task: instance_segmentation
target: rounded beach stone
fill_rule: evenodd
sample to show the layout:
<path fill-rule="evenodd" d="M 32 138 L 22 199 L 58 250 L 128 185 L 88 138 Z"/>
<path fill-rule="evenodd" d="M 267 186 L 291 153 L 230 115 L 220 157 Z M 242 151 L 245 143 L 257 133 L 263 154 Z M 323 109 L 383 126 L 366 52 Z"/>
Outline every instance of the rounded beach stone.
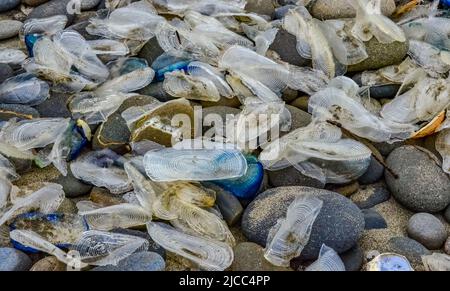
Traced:
<path fill-rule="evenodd" d="M 271 17 L 272 17 L 275 12 L 275 9 L 274 2 L 269 0 L 248 0 L 245 9 L 248 13 L 255 13 L 259 15 L 267 15 Z"/>
<path fill-rule="evenodd" d="M 285 169 L 274 171 L 268 171 L 269 181 L 270 184 L 275 187 L 290 186 L 307 186 L 317 188 L 324 188 L 324 185 L 320 181 L 310 177 L 304 175 L 294 167 L 290 167 Z"/>
<path fill-rule="evenodd" d="M 374 209 L 363 209 L 362 211 L 364 215 L 365 223 L 365 230 L 379 229 L 383 229 L 387 228 L 387 223 L 381 214 L 380 214 Z"/>
<path fill-rule="evenodd" d="M 429 249 L 435 250 L 440 248 L 444 243 L 448 236 L 447 232 L 445 227 L 440 220 L 433 215 L 428 213 L 417 213 L 411 217 L 408 223 L 407 231 L 409 236 L 422 244 Z"/>
<path fill-rule="evenodd" d="M 323 0 L 322 0 L 316 0 L 311 9 L 311 13 L 315 18 L 322 19 L 331 19 L 348 18 L 352 18 L 356 16 L 356 11 L 354 7 L 350 1 Z M 381 6 L 383 14 L 389 16 L 395 11 L 396 5 L 394 0 L 381 0 Z"/>
<path fill-rule="evenodd" d="M 362 176 L 358 178 L 358 182 L 363 185 L 372 184 L 380 180 L 382 177 L 384 173 L 384 166 L 379 162 L 378 162 L 372 155 L 370 164 L 367 170 Z"/>
<path fill-rule="evenodd" d="M 348 72 L 356 72 L 368 70 L 374 70 L 385 67 L 391 65 L 399 63 L 403 60 L 407 53 L 409 48 L 408 42 L 395 42 L 388 44 L 382 44 L 374 37 L 369 42 L 365 42 L 366 50 L 368 54 L 368 58 L 362 62 L 348 67 Z"/>
<path fill-rule="evenodd" d="M 11 10 L 18 6 L 21 2 L 21 0 L 4 0 L 0 1 L 0 12 L 3 12 Z"/>
<path fill-rule="evenodd" d="M 428 212 L 433 213 L 445 209 L 450 202 L 450 179 L 448 175 L 444 173 L 437 158 L 430 152 L 423 148 L 415 146 L 403 146 L 391 152 L 386 162 L 388 166 L 398 177 L 397 179 L 387 171 L 385 171 L 385 177 L 387 185 L 392 195 L 403 205 L 407 208 L 416 212 Z"/>
<path fill-rule="evenodd" d="M 40 18 L 45 18 L 57 15 L 64 15 L 68 16 L 69 24 L 73 21 L 74 17 L 74 14 L 69 13 L 68 9 L 67 8 L 71 0 L 53 0 L 49 1 L 42 4 L 33 9 L 31 13 L 29 14 L 27 19 Z"/>
<path fill-rule="evenodd" d="M 364 227 L 364 216 L 358 207 L 348 199 L 337 193 L 325 190 L 306 187 L 282 187 L 270 189 L 259 195 L 247 208 L 244 213 L 242 221 L 242 230 L 245 236 L 251 241 L 257 243 L 264 247 L 270 228 L 275 225 L 278 219 L 285 217 L 287 209 L 296 197 L 303 195 L 312 195 L 321 199 L 324 203 L 322 208 L 318 216 L 313 225 L 312 230 L 308 244 L 304 248 L 300 257 L 305 260 L 316 259 L 323 243 L 340 253 L 345 252 L 355 245 L 363 231 Z"/>
<path fill-rule="evenodd" d="M 0 271 L 27 271 L 31 268 L 32 263 L 31 259 L 24 253 L 20 251 L 13 248 L 0 248 Z"/>
<path fill-rule="evenodd" d="M 19 31 L 23 25 L 22 22 L 14 20 L 4 20 L 0 21 L 0 40 L 5 39 L 13 37 L 18 35 Z"/>
<path fill-rule="evenodd" d="M 444 213 L 444 217 L 449 224 L 450 222 L 450 204 L 446 209 Z"/>
<path fill-rule="evenodd" d="M 24 120 L 28 119 L 39 118 L 40 116 L 39 112 L 35 109 L 32 107 L 26 105 L 16 104 L 0 104 L 0 121 L 7 121 L 11 119 L 12 118 L 16 118 L 20 120 Z"/>

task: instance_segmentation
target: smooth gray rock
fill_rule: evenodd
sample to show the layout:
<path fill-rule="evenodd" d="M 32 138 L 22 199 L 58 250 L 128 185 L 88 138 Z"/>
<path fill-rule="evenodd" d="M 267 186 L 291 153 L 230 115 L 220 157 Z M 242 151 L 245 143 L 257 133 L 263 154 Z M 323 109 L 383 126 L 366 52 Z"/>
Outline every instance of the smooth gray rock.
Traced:
<path fill-rule="evenodd" d="M 421 256 L 426 255 L 430 255 L 431 253 L 427 248 L 418 242 L 412 239 L 405 237 L 394 237 L 389 240 L 388 244 L 388 248 L 390 252 L 397 253 L 404 256 L 412 262 L 417 263 L 421 263 Z"/>
<path fill-rule="evenodd" d="M 372 209 L 363 209 L 362 211 L 364 215 L 365 223 L 365 230 L 378 229 L 383 229 L 387 228 L 387 224 L 384 218 L 376 210 Z"/>
<path fill-rule="evenodd" d="M 273 1 L 261 0 L 247 0 L 247 5 L 246 3 L 245 10 L 249 13 L 255 13 L 259 15 L 266 15 L 272 17 L 275 12 L 275 8 L 274 3 Z"/>
<path fill-rule="evenodd" d="M 241 204 L 238 199 L 231 193 L 225 190 L 218 186 L 211 183 L 203 183 L 206 187 L 215 191 L 216 193 L 216 203 L 220 211 L 228 225 L 233 225 L 237 223 L 240 219 L 242 215 L 244 210 Z"/>
<path fill-rule="evenodd" d="M 0 1 L 0 12 L 3 12 L 11 10 L 16 7 L 21 3 L 21 0 L 4 0 Z"/>
<path fill-rule="evenodd" d="M 427 212 L 434 213 L 445 209 L 450 203 L 450 178 L 442 169 L 440 162 L 432 153 L 423 148 L 415 146 L 403 146 L 391 152 L 386 162 L 388 166 L 398 175 L 398 180 L 387 171 L 385 173 L 385 177 L 387 185 L 391 193 L 402 205 L 411 210 L 417 212 Z"/>
<path fill-rule="evenodd" d="M 10 38 L 18 35 L 19 32 L 23 24 L 19 21 L 13 20 L 4 20 L 0 21 L 0 38 L 1 40 Z"/>
<path fill-rule="evenodd" d="M 316 259 L 319 253 L 321 247 L 324 243 L 339 253 L 345 252 L 355 245 L 363 231 L 364 227 L 364 218 L 362 213 L 356 205 L 348 199 L 337 193 L 325 190 L 306 187 L 282 187 L 270 189 L 259 195 L 247 208 L 244 213 L 242 220 L 242 230 L 245 236 L 251 241 L 259 244 L 265 246 L 269 230 L 275 225 L 278 219 L 285 217 L 287 209 L 297 196 L 310 194 L 323 200 L 324 204 L 318 216 L 313 225 L 309 242 L 304 249 L 300 257 L 305 260 Z"/>
<path fill-rule="evenodd" d="M 13 248 L 0 248 L 0 271 L 27 271 L 32 267 L 32 262 L 30 258 L 24 253 L 20 251 Z"/>
<path fill-rule="evenodd" d="M 363 185 L 372 184 L 378 181 L 383 177 L 384 171 L 384 166 L 379 162 L 378 162 L 372 155 L 370 164 L 367 170 L 362 176 L 358 178 L 358 182 Z"/>
<path fill-rule="evenodd" d="M 440 220 L 433 215 L 428 213 L 417 213 L 411 217 L 408 223 L 407 231 L 409 236 L 422 244 L 429 249 L 435 250 L 440 248 L 444 243 L 448 236 L 447 232 L 445 227 Z"/>
<path fill-rule="evenodd" d="M 34 107 L 39 113 L 41 117 L 53 118 L 54 117 L 67 118 L 72 117 L 72 115 L 68 108 L 68 105 L 67 105 L 69 97 L 67 94 L 59 93 L 54 93 L 52 92 L 50 97 L 42 103 Z"/>
<path fill-rule="evenodd" d="M 312 3 L 311 13 L 315 18 L 322 19 L 352 18 L 356 16 L 356 11 L 354 7 L 351 3 L 351 1 L 347 1 L 343 0 L 342 1 L 330 0 L 318 0 Z M 389 16 L 395 11 L 396 7 L 394 0 L 383 0 L 381 5 L 383 14 Z"/>
<path fill-rule="evenodd" d="M 299 171 L 293 167 L 290 167 L 285 169 L 274 171 L 268 171 L 269 181 L 270 184 L 275 187 L 290 186 L 307 186 L 317 188 L 324 188 L 324 185 L 320 181 L 310 177 L 305 176 Z"/>
<path fill-rule="evenodd" d="M 71 0 L 52 0 L 50 1 L 42 4 L 33 9 L 31 13 L 28 15 L 27 19 L 40 18 L 45 18 L 57 15 L 66 15 L 68 18 L 68 25 L 72 22 L 74 18 L 74 14 L 68 13 L 71 11 L 68 11 L 67 7 L 70 2 L 71 4 Z"/>

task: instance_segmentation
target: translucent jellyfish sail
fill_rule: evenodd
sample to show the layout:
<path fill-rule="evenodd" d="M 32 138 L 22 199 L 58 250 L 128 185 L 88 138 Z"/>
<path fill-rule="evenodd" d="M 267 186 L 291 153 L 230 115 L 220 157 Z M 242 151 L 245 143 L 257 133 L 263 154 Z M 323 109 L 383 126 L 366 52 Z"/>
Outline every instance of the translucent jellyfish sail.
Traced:
<path fill-rule="evenodd" d="M 220 95 L 228 98 L 232 98 L 234 94 L 231 88 L 225 80 L 224 74 L 214 67 L 208 64 L 200 62 L 194 61 L 189 64 L 187 68 L 187 72 L 194 77 L 201 77 L 209 80 L 213 82 L 218 91 Z"/>
<path fill-rule="evenodd" d="M 105 187 L 113 193 L 118 194 L 125 193 L 133 189 L 126 173 L 118 164 L 120 156 L 110 150 L 106 149 L 101 151 L 94 152 L 90 152 L 82 156 L 75 161 L 71 163 L 70 167 L 73 174 L 76 178 L 99 187 Z"/>
<path fill-rule="evenodd" d="M 168 148 L 152 151 L 147 153 L 144 158 L 144 165 L 147 175 L 154 181 L 159 181 L 163 182 L 189 180 L 194 181 L 200 181 L 217 180 L 235 178 L 243 176 L 247 170 L 247 164 L 245 158 L 240 151 L 234 150 L 210 150 L 206 149 L 198 150 L 177 150 Z"/>
<path fill-rule="evenodd" d="M 286 108 L 284 102 L 264 102 L 256 98 L 249 97 L 245 99 L 244 107 L 240 114 L 232 122 L 236 122 L 236 130 L 233 131 L 235 136 L 226 135 L 228 139 L 235 140 L 241 144 L 251 141 L 262 143 L 262 140 L 258 141 L 257 139 L 269 133 L 272 129 L 277 128 L 277 130 L 286 131 L 290 131 L 292 119 L 290 112 Z"/>
<path fill-rule="evenodd" d="M 308 93 L 312 93 L 321 88 L 327 83 L 327 78 L 322 73 L 312 69 L 308 69 L 292 66 L 285 64 L 279 64 L 247 48 L 237 46 L 233 46 L 226 50 L 223 54 L 219 61 L 219 68 L 228 71 L 243 83 L 251 91 L 262 100 L 266 100 L 275 101 L 282 91 L 288 87 L 295 90 L 300 90 Z"/>
<path fill-rule="evenodd" d="M 48 99 L 50 95 L 50 89 L 49 85 L 45 82 L 37 78 L 31 74 L 27 73 L 12 77 L 3 82 L 0 86 L 0 103 L 13 104 L 20 104 L 33 106 L 38 105 Z"/>
<path fill-rule="evenodd" d="M 414 20 L 407 22 L 401 26 L 409 40 L 413 40 L 422 41 L 434 46 L 441 50 L 450 50 L 450 19 L 443 17 L 437 17 L 433 15 L 428 16 L 430 17 L 424 17 Z"/>
<path fill-rule="evenodd" d="M 331 248 L 323 244 L 320 250 L 319 257 L 316 261 L 306 268 L 306 271 L 323 271 L 327 272 L 336 271 L 345 271 L 345 266 L 337 252 Z"/>
<path fill-rule="evenodd" d="M 313 64 L 313 68 L 324 72 L 328 77 L 332 78 L 345 72 L 341 69 L 339 63 L 335 61 L 335 56 L 334 58 L 332 47 L 326 37 L 326 34 L 333 36 L 336 40 L 335 32 L 330 27 L 318 20 L 313 18 L 304 6 L 299 6 L 298 8 L 289 10 L 283 21 L 283 28 L 297 38 L 297 51 L 303 58 L 312 59 Z M 347 62 L 346 58 L 342 58 Z M 326 28 L 324 32 L 323 28 Z"/>
<path fill-rule="evenodd" d="M 155 0 L 154 3 L 158 6 L 166 9 L 172 12 L 179 13 L 181 14 L 187 11 L 191 10 L 207 15 L 213 15 L 219 13 L 243 12 L 247 1 L 245 0 L 180 0 Z"/>
<path fill-rule="evenodd" d="M 11 120 L 1 129 L 0 134 L 1 139 L 5 140 L 9 144 L 22 151 L 26 151 L 31 149 L 42 148 L 46 147 L 47 145 L 54 144 L 60 135 L 61 136 L 65 132 L 70 122 L 70 119 L 58 118 L 38 118 L 38 119 L 18 121 L 14 119 Z"/>
<path fill-rule="evenodd" d="M 134 188 L 134 192 L 140 204 L 149 214 L 150 217 L 153 212 L 153 205 L 156 199 L 157 194 L 153 187 L 153 183 L 146 178 L 131 162 L 126 162 L 124 168 L 129 178 L 132 182 L 133 188 Z"/>
<path fill-rule="evenodd" d="M 381 0 L 357 0 L 351 2 L 357 10 L 357 15 L 355 20 L 355 24 L 352 30 L 353 35 L 362 41 L 368 41 L 374 37 L 381 43 L 391 43 L 395 41 L 402 42 L 406 42 L 406 37 L 402 29 L 390 19 L 382 14 L 381 9 Z"/>
<path fill-rule="evenodd" d="M 214 64 L 219 56 L 220 55 L 220 51 L 213 41 L 213 40 L 205 36 L 194 32 L 187 27 L 177 26 L 168 23 L 164 23 L 158 31 L 156 35 L 159 45 L 163 50 L 171 55 L 179 57 L 185 57 L 187 56 L 194 59 Z"/>
<path fill-rule="evenodd" d="M 63 51 L 66 57 L 70 58 L 79 73 L 97 82 L 103 82 L 108 78 L 109 72 L 107 68 L 97 56 L 92 49 L 88 42 L 77 32 L 73 30 L 64 30 L 54 35 L 53 41 L 56 46 Z"/>
<path fill-rule="evenodd" d="M 354 140 L 341 138 L 342 133 L 340 129 L 328 123 L 315 121 L 304 128 L 300 128 L 268 144 L 261 153 L 259 159 L 266 169 L 271 170 L 277 170 L 293 166 L 303 174 L 316 179 L 320 181 L 324 184 L 329 183 L 347 183 L 361 176 L 367 169 L 370 163 L 371 151 L 362 144 Z"/>
<path fill-rule="evenodd" d="M 120 41 L 108 39 L 99 39 L 97 40 L 92 40 L 88 41 L 88 43 L 91 47 L 94 53 L 98 55 L 124 56 L 128 54 L 130 51 L 127 45 Z"/>
<path fill-rule="evenodd" d="M 34 18 L 26 20 L 22 28 L 23 35 L 36 34 L 41 34 L 52 35 L 62 30 L 66 27 L 68 20 L 67 16 L 63 15 L 57 15 L 44 18 Z"/>
<path fill-rule="evenodd" d="M 122 260 L 137 252 L 148 251 L 149 243 L 146 239 L 139 237 L 123 234 L 106 232 L 94 230 L 90 230 L 83 233 L 83 234 L 78 241 L 73 247 L 73 249 L 79 252 L 82 261 L 90 265 L 100 266 L 113 265 L 117 265 Z"/>
<path fill-rule="evenodd" d="M 156 11 L 149 1 L 138 1 L 114 10 L 105 18 L 90 18 L 90 25 L 85 29 L 88 33 L 112 39 L 126 39 L 140 41 L 147 41 L 153 37 L 161 24 L 165 22 L 165 19 L 157 14 Z"/>
<path fill-rule="evenodd" d="M 131 204 L 120 204 L 102 208 L 96 209 L 80 213 L 85 219 L 91 229 L 107 231 L 117 228 L 127 228 L 139 226 L 143 225 L 149 221 L 151 221 L 151 217 L 145 209 L 140 206 Z"/>
<path fill-rule="evenodd" d="M 2 48 L 1 50 L 0 48 L 0 63 L 6 64 L 17 65 L 21 64 L 27 57 L 26 54 L 19 50 L 15 49 Z"/>
<path fill-rule="evenodd" d="M 27 230 L 13 230 L 10 234 L 11 239 L 19 243 L 24 246 L 37 250 L 44 252 L 55 257 L 60 261 L 68 266 L 79 270 L 82 268 L 86 267 L 86 265 L 75 258 L 72 257 L 68 254 L 51 243 L 46 240 L 35 232 Z"/>
<path fill-rule="evenodd" d="M 64 51 L 60 48 L 48 37 L 40 37 L 33 46 L 33 52 L 34 58 L 29 59 L 24 62 L 23 66 L 25 70 L 53 83 L 53 90 L 67 92 L 79 92 L 84 88 L 93 84 L 92 81 L 78 74 L 73 73 L 71 69 L 72 69 L 73 62 L 72 58 L 67 57 Z"/>
<path fill-rule="evenodd" d="M 2 217 L 0 217 L 0 226 L 19 215 L 34 210 L 38 210 L 42 213 L 47 214 L 55 212 L 59 207 L 65 198 L 64 192 L 61 185 L 50 183 L 39 190 L 33 193 L 28 196 L 17 201 L 9 208 L 4 212 Z"/>
<path fill-rule="evenodd" d="M 190 76 L 186 74 L 182 71 L 174 71 L 176 72 L 166 73 L 164 83 L 163 85 L 166 92 L 170 95 L 176 97 L 197 100 L 216 102 L 220 100 L 220 94 L 217 88 L 214 83 L 210 80 L 206 78 L 202 77 L 196 77 Z"/>
<path fill-rule="evenodd" d="M 210 239 L 227 243 L 231 245 L 235 245 L 235 240 L 223 219 L 210 211 L 214 205 L 215 197 L 211 197 L 210 192 L 207 192 L 202 189 L 191 184 L 181 183 L 177 183 L 169 187 L 157 200 L 154 205 L 155 215 L 162 219 L 170 220 L 170 223 L 178 229 L 190 234 L 196 235 Z"/>
<path fill-rule="evenodd" d="M 14 187 L 10 181 L 11 180 L 16 179 L 19 177 L 18 176 L 13 165 L 9 162 L 9 160 L 2 155 L 0 153 L 0 211 L 5 206 L 6 206 L 9 196 L 13 188 Z"/>
<path fill-rule="evenodd" d="M 421 41 L 413 40 L 408 41 L 410 44 L 408 53 L 415 62 L 424 69 L 431 73 L 438 74 L 442 74 L 447 73 L 450 69 L 450 52 L 448 51 L 441 50 L 434 46 L 428 43 Z"/>
<path fill-rule="evenodd" d="M 136 91 L 141 89 L 145 87 L 151 83 L 154 79 L 155 73 L 152 68 L 146 67 L 147 68 L 138 69 L 122 75 L 115 78 L 107 81 L 94 91 L 101 95 L 109 94 L 124 93 L 128 93 Z"/>
<path fill-rule="evenodd" d="M 120 93 L 104 95 L 96 95 L 95 92 L 83 92 L 74 96 L 69 105 L 71 112 L 75 119 L 79 119 L 81 118 L 89 124 L 96 124 L 101 123 L 107 121 L 108 117 L 118 110 L 125 100 L 133 96 L 129 94 L 122 94 Z"/>
<path fill-rule="evenodd" d="M 410 137 L 413 132 L 417 129 L 414 125 L 408 124 L 403 124 L 384 119 L 379 116 L 372 113 L 362 105 L 360 97 L 354 92 L 358 92 L 358 85 L 351 79 L 344 77 L 339 77 L 327 88 L 311 96 L 309 103 L 309 111 L 314 117 L 324 121 L 336 123 L 357 136 L 363 137 L 375 142 L 392 142 L 396 140 L 404 140 Z M 342 86 L 346 86 L 352 88 L 350 92 L 345 90 Z"/>
<path fill-rule="evenodd" d="M 228 268 L 232 264 L 234 257 L 233 251 L 231 247 L 224 243 L 186 234 L 175 229 L 167 225 L 160 223 L 154 223 L 152 222 L 147 224 L 147 228 L 150 235 L 153 240 L 167 250 L 185 258 L 196 264 L 201 268 L 208 271 L 222 271 Z"/>
<path fill-rule="evenodd" d="M 319 213 L 324 202 L 319 199 L 308 195 L 304 195 L 296 198 L 288 208 L 285 219 L 280 219 L 275 226 L 271 228 L 268 237 L 264 257 L 273 264 L 279 266 L 288 266 L 291 259 L 300 256 L 303 249 L 308 243 L 313 224 Z"/>
<path fill-rule="evenodd" d="M 397 123 L 414 124 L 424 121 L 429 121 L 436 116 L 450 105 L 450 87 L 447 80 L 442 78 L 438 79 L 427 77 L 425 73 L 419 70 L 408 76 L 399 91 L 399 95 L 394 99 L 383 107 L 380 113 L 383 118 Z M 410 90 L 406 89 L 413 86 Z"/>

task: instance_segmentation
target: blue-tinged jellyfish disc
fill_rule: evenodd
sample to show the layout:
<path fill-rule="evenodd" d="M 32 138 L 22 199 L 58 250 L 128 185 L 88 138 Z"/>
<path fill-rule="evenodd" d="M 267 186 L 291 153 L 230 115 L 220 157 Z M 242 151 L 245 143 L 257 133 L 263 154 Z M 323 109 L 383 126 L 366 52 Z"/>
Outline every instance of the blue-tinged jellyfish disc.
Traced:
<path fill-rule="evenodd" d="M 260 188 L 263 181 L 264 175 L 264 170 L 263 166 L 256 157 L 249 155 L 246 156 L 248 167 L 247 174 L 242 177 L 234 179 L 230 179 L 213 181 L 213 183 L 222 188 L 230 192 L 235 196 L 241 199 L 253 199 L 257 194 Z"/>
<path fill-rule="evenodd" d="M 35 44 L 42 36 L 43 35 L 37 34 L 30 34 L 25 36 L 25 41 L 26 47 L 28 51 L 28 53 L 30 57 L 34 57 L 33 49 Z"/>
<path fill-rule="evenodd" d="M 34 232 L 43 237 L 43 238 L 61 248 L 68 248 L 77 241 L 84 231 L 87 231 L 89 228 L 86 222 L 82 216 L 75 214 L 65 214 L 61 213 L 49 214 L 44 214 L 36 212 L 31 212 L 18 216 L 10 225 L 11 231 L 16 229 L 23 230 L 29 230 Z M 25 246 L 18 242 L 13 240 L 10 240 L 15 248 L 30 253 L 37 253 L 40 251 L 31 247 Z"/>

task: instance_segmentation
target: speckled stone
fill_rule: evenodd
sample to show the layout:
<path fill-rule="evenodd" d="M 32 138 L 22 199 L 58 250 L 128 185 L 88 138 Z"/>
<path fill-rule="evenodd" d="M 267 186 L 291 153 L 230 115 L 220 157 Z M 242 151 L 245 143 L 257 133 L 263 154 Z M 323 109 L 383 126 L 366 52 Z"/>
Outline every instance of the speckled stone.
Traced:
<path fill-rule="evenodd" d="M 385 176 L 387 185 L 392 195 L 403 205 L 409 209 L 418 212 L 429 212 L 434 213 L 445 209 L 450 203 L 450 179 L 448 175 L 444 173 L 437 158 L 430 152 L 423 148 L 415 146 L 404 146 L 393 150 L 386 161 L 388 166 L 398 175 L 398 180 L 386 171 Z"/>
<path fill-rule="evenodd" d="M 374 70 L 391 65 L 399 63 L 403 60 L 407 53 L 409 48 L 408 42 L 395 42 L 388 44 L 383 44 L 379 42 L 376 38 L 372 38 L 371 40 L 365 43 L 366 49 L 369 56 L 367 59 L 360 63 L 348 67 L 348 72 L 357 72 L 367 70 Z"/>
<path fill-rule="evenodd" d="M 411 217 L 408 223 L 407 231 L 409 236 L 413 239 L 419 242 L 429 249 L 435 250 L 440 248 L 444 243 L 448 236 L 446 229 L 442 222 L 437 218 L 433 215 L 428 213 L 417 213 Z"/>
<path fill-rule="evenodd" d="M 340 255 L 341 258 L 345 266 L 345 270 L 348 271 L 352 272 L 359 271 L 361 268 L 363 264 L 364 260 L 364 255 L 363 251 L 358 244 L 356 246 L 345 252 L 341 254 Z"/>
<path fill-rule="evenodd" d="M 21 0 L 2 0 L 0 3 L 0 12 L 3 12 L 11 10 L 16 7 L 21 3 Z"/>
<path fill-rule="evenodd" d="M 33 9 L 31 13 L 28 15 L 28 19 L 39 18 L 44 18 L 53 16 L 58 15 L 66 15 L 68 18 L 70 24 L 73 20 L 75 15 L 69 13 L 67 10 L 67 6 L 70 2 L 72 0 L 52 0 L 50 1 L 42 4 Z"/>
<path fill-rule="evenodd" d="M 323 0 L 316 0 L 311 9 L 311 13 L 315 18 L 322 19 L 352 18 L 356 16 L 356 11 L 350 1 Z M 394 0 L 382 0 L 382 10 L 383 14 L 389 16 L 395 11 L 396 7 Z"/>
<path fill-rule="evenodd" d="M 40 117 L 40 115 L 38 111 L 32 107 L 26 105 L 16 104 L 0 104 L 0 121 L 7 121 L 11 119 L 12 118 L 17 118 L 20 120 L 31 119 Z"/>
<path fill-rule="evenodd" d="M 23 24 L 19 21 L 13 20 L 4 20 L 0 21 L 0 40 L 5 39 L 17 36 Z"/>

